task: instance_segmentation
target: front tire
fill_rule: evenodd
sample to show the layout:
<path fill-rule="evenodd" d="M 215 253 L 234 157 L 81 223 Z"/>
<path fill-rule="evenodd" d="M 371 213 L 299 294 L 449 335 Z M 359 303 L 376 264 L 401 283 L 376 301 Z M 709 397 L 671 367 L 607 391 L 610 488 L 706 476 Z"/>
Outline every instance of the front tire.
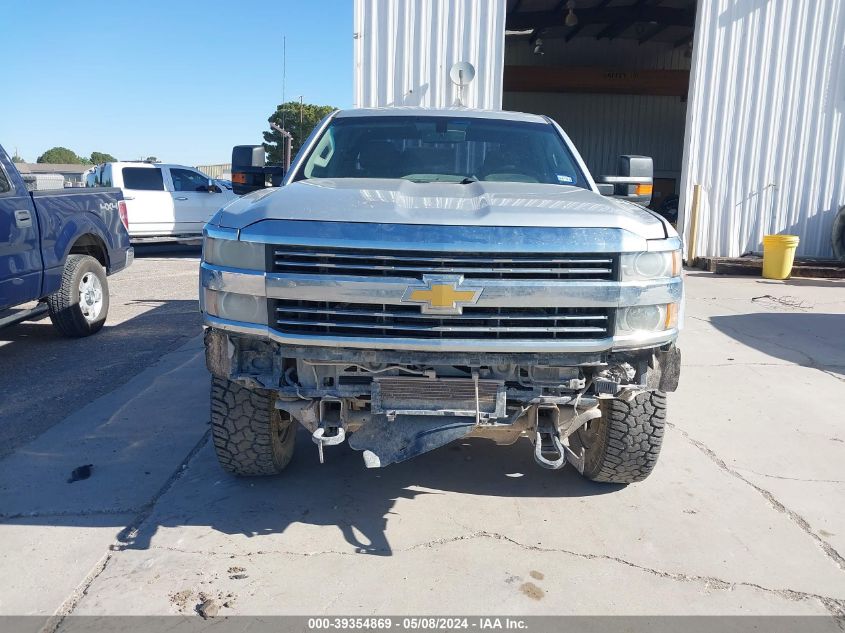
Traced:
<path fill-rule="evenodd" d="M 275 395 L 271 391 L 246 388 L 233 381 L 213 376 L 211 384 L 211 419 L 213 442 L 218 460 L 223 469 L 238 476 L 262 476 L 278 474 L 288 465 L 292 458 L 295 446 L 296 425 L 287 413 L 275 407 Z"/>
<path fill-rule="evenodd" d="M 835 258 L 841 262 L 845 262 L 845 205 L 838 212 L 834 220 L 831 237 L 833 253 Z"/>
<path fill-rule="evenodd" d="M 619 399 L 601 400 L 602 417 L 593 420 L 570 436 L 573 449 L 577 454 L 583 447 L 585 463 L 583 475 L 590 480 L 607 483 L 626 484 L 642 481 L 653 471 L 658 459 L 665 430 L 666 396 L 662 391 L 642 392 L 629 402 Z"/>
<path fill-rule="evenodd" d="M 109 305 L 109 293 L 106 273 L 101 263 L 90 255 L 69 255 L 65 263 L 60 289 L 47 298 L 49 315 L 54 326 L 62 335 L 70 337 L 84 337 L 95 333 L 101 329 L 106 321 Z"/>

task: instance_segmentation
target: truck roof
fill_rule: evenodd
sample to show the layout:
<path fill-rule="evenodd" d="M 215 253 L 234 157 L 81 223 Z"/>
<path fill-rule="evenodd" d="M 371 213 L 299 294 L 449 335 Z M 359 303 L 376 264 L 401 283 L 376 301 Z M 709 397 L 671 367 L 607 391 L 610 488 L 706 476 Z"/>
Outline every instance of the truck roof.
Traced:
<path fill-rule="evenodd" d="M 472 109 L 461 107 L 432 108 L 420 107 L 392 106 L 392 107 L 345 109 L 339 110 L 335 116 L 339 118 L 356 117 L 387 116 L 458 116 L 468 118 L 476 118 L 539 123 L 547 123 L 546 119 L 540 115 L 508 111 Z"/>
<path fill-rule="evenodd" d="M 195 167 L 182 164 L 160 163 L 162 162 L 153 163 L 142 161 L 116 161 L 92 166 L 90 167 L 100 167 L 106 165 L 111 165 L 113 169 L 128 167 L 143 168 L 169 168 L 188 169 L 202 172 Z"/>

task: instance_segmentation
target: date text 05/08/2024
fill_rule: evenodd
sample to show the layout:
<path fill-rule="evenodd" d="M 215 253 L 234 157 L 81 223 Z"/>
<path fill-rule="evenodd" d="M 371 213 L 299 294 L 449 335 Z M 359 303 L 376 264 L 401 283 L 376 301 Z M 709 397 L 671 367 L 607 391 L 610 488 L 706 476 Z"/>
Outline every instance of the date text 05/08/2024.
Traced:
<path fill-rule="evenodd" d="M 528 630 L 526 619 L 506 617 L 480 617 L 476 618 L 458 617 L 442 617 L 428 616 L 426 617 L 404 617 L 400 619 L 387 617 L 358 617 L 308 618 L 308 630 L 314 631 L 325 630 L 434 630 L 438 631 L 447 630 Z"/>

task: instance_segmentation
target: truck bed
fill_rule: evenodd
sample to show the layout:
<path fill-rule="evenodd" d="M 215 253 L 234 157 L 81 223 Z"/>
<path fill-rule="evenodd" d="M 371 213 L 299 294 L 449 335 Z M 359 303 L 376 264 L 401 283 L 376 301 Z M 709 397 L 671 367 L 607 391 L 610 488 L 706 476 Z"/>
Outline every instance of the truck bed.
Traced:
<path fill-rule="evenodd" d="M 4 150 L 0 147 L 0 262 L 0 309 L 12 308 L 28 302 L 45 298 L 59 289 L 68 255 L 72 253 L 92 256 L 102 264 L 107 274 L 113 274 L 126 267 L 133 259 L 127 231 L 121 219 L 122 191 L 117 188 L 66 188 L 29 191 L 23 178 Z"/>

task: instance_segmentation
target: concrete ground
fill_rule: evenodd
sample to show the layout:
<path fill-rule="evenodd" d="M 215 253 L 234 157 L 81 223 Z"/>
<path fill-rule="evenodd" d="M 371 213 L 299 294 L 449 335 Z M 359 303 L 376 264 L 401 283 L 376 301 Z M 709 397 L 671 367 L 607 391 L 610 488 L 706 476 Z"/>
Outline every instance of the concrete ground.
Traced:
<path fill-rule="evenodd" d="M 75 410 L 112 390 L 196 334 L 201 322 L 197 307 L 197 272 L 199 248 L 174 245 L 155 245 L 136 248 L 136 261 L 130 268 L 110 279 L 110 309 L 106 327 L 93 339 L 70 339 L 62 337 L 52 326 L 48 317 L 0 330 L 0 362 L 4 368 L 15 368 L 0 372 L 0 394 L 9 394 L 0 405 L 0 456 L 5 455 L 43 432 Z"/>
<path fill-rule="evenodd" d="M 132 270 L 113 279 L 115 313 L 108 329 L 94 338 L 66 343 L 47 333 L 45 322 L 5 336 L 0 355 L 3 366 L 33 365 L 1 377 L 0 432 L 19 447 L 0 462 L 0 614 L 190 614 L 207 597 L 219 604 L 221 614 L 733 614 L 845 615 L 845 284 L 818 280 L 775 282 L 689 272 L 681 389 L 669 398 L 671 422 L 657 469 L 647 481 L 626 487 L 592 484 L 570 469 L 552 473 L 535 467 L 528 443 L 501 448 L 480 440 L 465 441 L 383 470 L 365 470 L 361 456 L 347 447 L 327 448 L 327 463 L 321 466 L 308 435 L 300 434 L 297 456 L 284 476 L 261 480 L 233 479 L 217 466 L 208 437 L 208 385 L 196 313 L 196 258 L 166 255 L 139 259 Z M 94 464 L 90 480 L 65 483 L 73 467 Z M 37 437 L 25 443 L 22 419 Z"/>

